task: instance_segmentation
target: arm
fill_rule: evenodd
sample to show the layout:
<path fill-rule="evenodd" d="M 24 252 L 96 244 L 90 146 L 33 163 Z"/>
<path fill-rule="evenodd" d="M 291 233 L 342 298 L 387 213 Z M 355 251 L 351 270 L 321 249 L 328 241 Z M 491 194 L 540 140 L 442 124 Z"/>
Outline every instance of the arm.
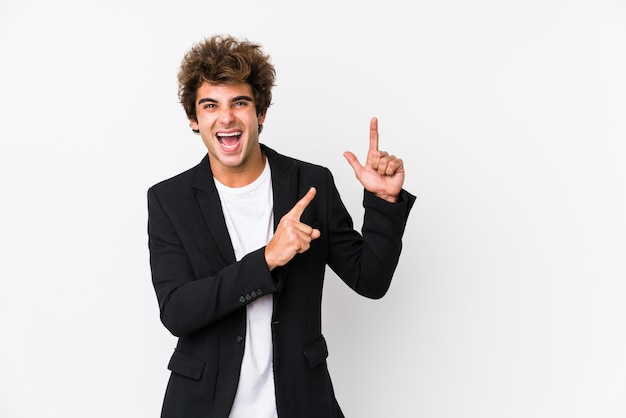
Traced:
<path fill-rule="evenodd" d="M 330 188 L 333 192 L 331 200 L 331 214 L 328 219 L 333 220 L 333 233 L 329 255 L 329 265 L 348 285 L 364 296 L 379 298 L 385 294 L 389 286 L 400 256 L 402 245 L 401 240 L 409 213 L 415 200 L 414 196 L 402 189 L 405 174 L 403 160 L 378 149 L 379 136 L 377 118 L 370 120 L 370 136 L 368 154 L 363 167 L 352 152 L 345 152 L 344 156 L 352 167 L 357 178 L 365 188 L 363 204 L 365 211 L 362 236 L 352 230 L 352 225 L 333 183 Z"/>
<path fill-rule="evenodd" d="M 177 336 L 186 335 L 206 326 L 243 307 L 257 298 L 277 291 L 278 286 L 267 266 L 262 249 L 250 253 L 237 262 L 228 263 L 215 251 L 196 247 L 194 239 L 189 237 L 189 227 L 185 228 L 184 222 L 176 217 L 176 222 L 164 208 L 155 190 L 150 189 L 148 193 L 148 224 L 150 259 L 153 283 L 159 304 L 161 320 L 171 333 Z M 202 257 L 202 266 L 197 262 Z"/>
<path fill-rule="evenodd" d="M 334 184 L 330 177 L 329 233 L 329 241 L 328 264 L 332 269 L 345 283 L 359 294 L 369 298 L 378 299 L 385 295 L 389 287 L 399 259 L 402 247 L 402 238 L 409 213 L 416 198 L 404 190 L 400 190 L 397 203 L 391 203 L 378 197 L 369 191 L 364 191 L 363 205 L 365 209 L 364 219 L 361 234 L 354 230 L 352 221 L 338 194 Z"/>

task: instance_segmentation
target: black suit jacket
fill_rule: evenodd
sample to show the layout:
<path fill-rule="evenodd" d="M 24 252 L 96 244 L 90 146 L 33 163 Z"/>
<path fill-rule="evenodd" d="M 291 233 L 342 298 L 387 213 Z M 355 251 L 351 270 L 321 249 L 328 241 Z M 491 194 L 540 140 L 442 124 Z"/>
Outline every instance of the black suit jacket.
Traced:
<path fill-rule="evenodd" d="M 274 307 L 272 325 L 277 409 L 281 418 L 326 417 L 343 417 L 337 404 L 326 364 L 328 353 L 321 326 L 321 302 L 326 264 L 349 286 L 360 294 L 370 298 L 380 298 L 387 292 L 401 252 L 401 241 L 407 217 L 415 198 L 403 189 L 399 203 L 391 204 L 365 191 L 364 200 L 365 214 L 362 235 L 354 231 L 352 221 L 339 196 L 330 171 L 325 168 L 283 156 L 261 144 L 271 167 L 274 204 L 275 225 L 313 185 L 318 192 L 302 215 L 301 221 L 321 230 L 321 237 L 313 241 L 309 251 L 298 255 L 289 263 L 270 272 L 264 258 L 264 247 L 236 261 L 207 156 L 194 168 L 153 186 L 148 190 L 150 264 L 162 322 L 179 340 L 168 366 L 172 373 L 166 391 L 162 412 L 162 418 L 227 418 L 235 396 L 244 349 L 246 326 L 245 306 L 263 295 L 273 294 Z"/>

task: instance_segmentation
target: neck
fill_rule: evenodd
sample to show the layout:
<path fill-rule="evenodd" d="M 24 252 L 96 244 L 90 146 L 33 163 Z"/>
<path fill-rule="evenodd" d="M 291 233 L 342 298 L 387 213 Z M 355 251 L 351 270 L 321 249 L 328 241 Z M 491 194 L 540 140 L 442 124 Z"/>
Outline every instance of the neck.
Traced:
<path fill-rule="evenodd" d="M 265 168 L 266 161 L 266 157 L 263 152 L 259 152 L 258 158 L 256 158 L 244 167 L 221 167 L 221 169 L 212 169 L 214 178 L 222 184 L 228 187 L 235 188 L 243 187 L 248 185 L 255 181 L 262 173 Z"/>

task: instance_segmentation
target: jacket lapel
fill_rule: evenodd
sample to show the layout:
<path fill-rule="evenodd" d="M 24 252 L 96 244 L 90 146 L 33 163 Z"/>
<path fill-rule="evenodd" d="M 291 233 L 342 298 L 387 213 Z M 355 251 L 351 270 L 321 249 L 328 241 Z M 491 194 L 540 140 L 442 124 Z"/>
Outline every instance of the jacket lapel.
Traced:
<path fill-rule="evenodd" d="M 297 183 L 298 183 L 296 166 L 292 161 L 269 148 L 261 144 L 262 151 L 266 154 L 271 170 L 273 194 L 274 230 L 276 230 L 281 219 L 295 204 L 298 200 L 297 191 Z M 282 288 L 282 284 L 285 282 L 289 265 L 274 269 L 273 273 L 277 279 L 279 289 Z M 273 321 L 275 320 L 274 314 L 278 312 L 278 308 L 281 292 L 274 293 L 273 302 Z"/>
<path fill-rule="evenodd" d="M 214 181 L 209 162 L 208 156 L 205 156 L 201 163 L 197 166 L 196 173 L 192 186 L 194 190 L 194 195 L 206 224 L 224 260 L 225 265 L 234 263 L 236 260 L 232 244 L 225 221 L 219 196 Z"/>
<path fill-rule="evenodd" d="M 298 199 L 297 190 L 297 176 L 296 167 L 294 163 L 273 150 L 261 144 L 261 148 L 266 155 L 270 164 L 272 175 L 273 198 L 274 208 L 274 229 L 275 231 L 281 218 L 294 206 Z"/>

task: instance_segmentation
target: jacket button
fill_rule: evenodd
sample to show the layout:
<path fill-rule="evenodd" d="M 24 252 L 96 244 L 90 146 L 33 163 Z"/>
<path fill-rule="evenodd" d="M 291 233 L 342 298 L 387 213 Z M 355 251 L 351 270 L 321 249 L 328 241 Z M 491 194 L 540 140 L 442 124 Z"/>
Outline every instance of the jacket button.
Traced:
<path fill-rule="evenodd" d="M 246 294 L 245 299 L 245 300 L 249 301 L 253 298 L 249 295 L 251 294 Z"/>
<path fill-rule="evenodd" d="M 253 292 L 252 290 L 251 295 L 254 299 L 257 295 L 258 294 L 254 291 Z"/>
<path fill-rule="evenodd" d="M 263 293 L 262 289 L 258 288 L 256 292 L 259 296 L 263 294 Z"/>
<path fill-rule="evenodd" d="M 244 303 L 246 300 L 244 296 L 240 296 L 239 301 L 240 303 Z"/>
<path fill-rule="evenodd" d="M 239 336 L 236 337 L 236 340 L 237 344 L 241 344 L 242 343 L 244 339 L 243 337 L 239 335 Z"/>

